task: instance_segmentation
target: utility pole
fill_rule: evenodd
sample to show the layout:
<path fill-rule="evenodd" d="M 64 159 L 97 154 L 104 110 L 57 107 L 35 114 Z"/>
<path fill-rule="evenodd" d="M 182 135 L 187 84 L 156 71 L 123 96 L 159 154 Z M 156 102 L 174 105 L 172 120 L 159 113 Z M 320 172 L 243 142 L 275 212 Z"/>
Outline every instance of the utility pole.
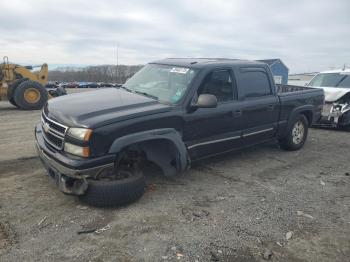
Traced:
<path fill-rule="evenodd" d="M 119 42 L 116 47 L 116 83 L 119 83 Z"/>

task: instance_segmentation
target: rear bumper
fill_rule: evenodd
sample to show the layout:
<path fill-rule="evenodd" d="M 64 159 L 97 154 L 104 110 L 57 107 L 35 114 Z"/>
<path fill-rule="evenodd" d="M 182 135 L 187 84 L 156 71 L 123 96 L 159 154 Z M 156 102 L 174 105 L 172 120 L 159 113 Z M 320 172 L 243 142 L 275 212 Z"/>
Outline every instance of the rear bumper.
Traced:
<path fill-rule="evenodd" d="M 42 133 L 41 124 L 37 124 L 35 128 L 36 147 L 38 155 L 45 168 L 46 168 L 50 176 L 54 178 L 60 190 L 65 193 L 77 195 L 83 194 L 87 188 L 87 184 L 86 179 L 98 173 L 107 168 L 113 167 L 114 163 L 114 155 L 107 155 L 102 157 L 85 159 L 81 158 L 77 159 L 72 159 L 46 144 Z"/>

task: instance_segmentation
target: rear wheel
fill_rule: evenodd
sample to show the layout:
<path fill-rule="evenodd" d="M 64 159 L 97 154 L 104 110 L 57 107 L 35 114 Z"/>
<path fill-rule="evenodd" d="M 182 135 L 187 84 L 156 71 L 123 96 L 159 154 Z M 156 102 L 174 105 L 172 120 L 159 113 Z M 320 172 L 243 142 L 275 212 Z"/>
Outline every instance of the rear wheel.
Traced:
<path fill-rule="evenodd" d="M 44 105 L 48 99 L 48 94 L 45 88 L 39 83 L 34 81 L 28 80 L 29 81 L 25 81 L 19 85 L 16 89 L 14 93 L 14 100 L 17 106 L 22 109 L 27 110 L 32 110 L 41 109 Z"/>
<path fill-rule="evenodd" d="M 304 144 L 306 140 L 308 133 L 308 122 L 307 118 L 303 115 L 298 115 L 294 120 L 290 128 L 289 128 L 287 136 L 284 138 L 279 140 L 281 148 L 291 151 L 298 150 L 303 147 Z"/>

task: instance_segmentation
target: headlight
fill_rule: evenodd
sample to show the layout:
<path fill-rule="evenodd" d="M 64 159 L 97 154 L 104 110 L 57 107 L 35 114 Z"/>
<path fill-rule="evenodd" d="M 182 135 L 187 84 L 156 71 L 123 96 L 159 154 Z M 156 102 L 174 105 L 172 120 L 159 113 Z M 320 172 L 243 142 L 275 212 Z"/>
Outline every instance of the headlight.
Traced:
<path fill-rule="evenodd" d="M 89 155 L 89 147 L 83 147 L 71 144 L 66 142 L 64 146 L 64 151 L 71 154 L 84 157 L 88 157 Z"/>
<path fill-rule="evenodd" d="M 92 133 L 92 131 L 91 129 L 81 128 L 69 128 L 67 134 L 68 132 L 68 135 L 74 138 L 78 139 L 82 141 L 87 141 L 89 140 Z"/>

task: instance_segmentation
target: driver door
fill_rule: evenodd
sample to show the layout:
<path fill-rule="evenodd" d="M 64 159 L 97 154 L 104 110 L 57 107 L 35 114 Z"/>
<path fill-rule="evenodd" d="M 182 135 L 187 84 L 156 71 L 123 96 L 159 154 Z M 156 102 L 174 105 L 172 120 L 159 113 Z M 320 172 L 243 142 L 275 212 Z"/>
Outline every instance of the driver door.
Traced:
<path fill-rule="evenodd" d="M 197 96 L 204 94 L 210 94 L 215 95 L 218 101 L 218 104 L 216 108 L 199 108 L 192 112 L 188 112 L 185 117 L 184 137 L 191 159 L 197 159 L 216 154 L 228 151 L 240 143 L 241 133 L 239 126 L 235 123 L 234 118 L 236 91 L 236 83 L 232 70 L 228 68 L 218 68 L 208 73 L 203 80 L 197 91 Z"/>

